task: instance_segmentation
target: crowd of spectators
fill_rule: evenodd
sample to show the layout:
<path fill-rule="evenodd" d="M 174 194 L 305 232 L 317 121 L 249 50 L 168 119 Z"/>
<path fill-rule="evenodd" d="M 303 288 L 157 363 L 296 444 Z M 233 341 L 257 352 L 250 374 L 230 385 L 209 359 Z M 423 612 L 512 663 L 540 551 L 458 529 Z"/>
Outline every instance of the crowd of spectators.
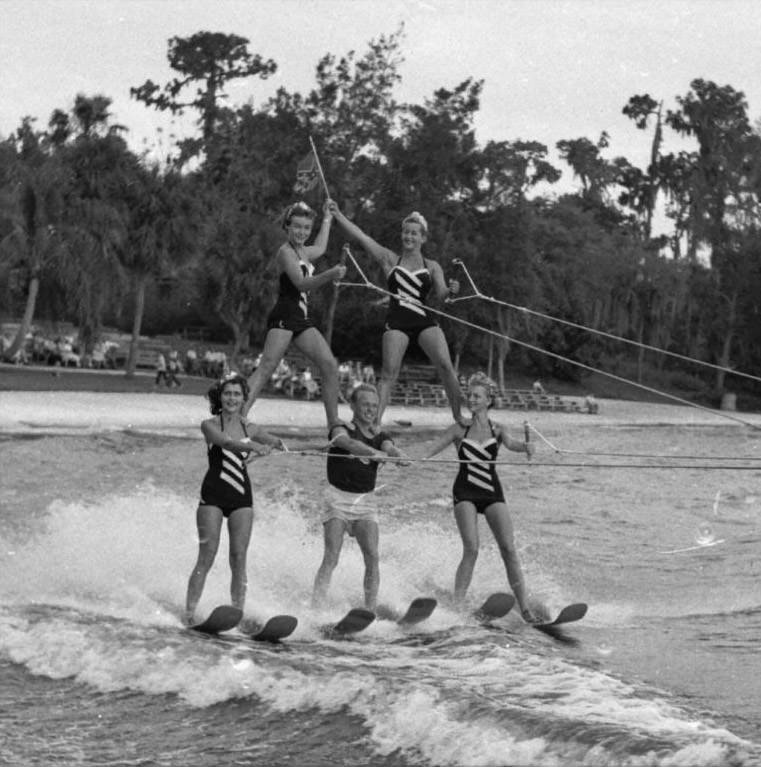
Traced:
<path fill-rule="evenodd" d="M 15 353 L 12 361 L 16 364 L 26 364 L 115 370 L 126 366 L 128 346 L 108 339 L 97 342 L 90 353 L 85 353 L 80 345 L 76 334 L 46 336 L 38 329 L 28 335 L 26 343 Z M 153 341 L 149 347 L 140 349 L 138 366 L 151 366 L 155 372 L 154 386 L 178 387 L 182 386 L 180 374 L 218 379 L 231 370 L 226 352 L 209 349 L 199 352 L 189 347 L 182 353 L 168 346 L 161 348 Z M 320 384 L 308 367 L 283 358 L 274 372 L 268 387 L 273 393 L 280 393 L 293 398 L 314 399 L 320 395 Z M 376 383 L 376 374 L 372 365 L 358 361 L 342 361 L 338 368 L 340 390 L 342 399 L 347 400 L 352 390 L 360 383 Z M 261 354 L 255 357 L 247 357 L 240 361 L 239 370 L 244 376 L 249 377 L 258 366 L 261 359 Z M 7 335 L 0 333 L 0 360 L 13 342 Z"/>
<path fill-rule="evenodd" d="M 101 341 L 95 344 L 91 352 L 86 354 L 80 347 L 76 335 L 57 335 L 51 338 L 36 330 L 27 336 L 26 342 L 14 353 L 12 361 L 16 364 L 25 365 L 30 364 L 69 367 L 84 367 L 104 369 L 116 367 L 116 353 L 120 345 L 112 341 Z M 0 358 L 4 358 L 6 350 L 10 348 L 12 340 L 0 333 Z"/>

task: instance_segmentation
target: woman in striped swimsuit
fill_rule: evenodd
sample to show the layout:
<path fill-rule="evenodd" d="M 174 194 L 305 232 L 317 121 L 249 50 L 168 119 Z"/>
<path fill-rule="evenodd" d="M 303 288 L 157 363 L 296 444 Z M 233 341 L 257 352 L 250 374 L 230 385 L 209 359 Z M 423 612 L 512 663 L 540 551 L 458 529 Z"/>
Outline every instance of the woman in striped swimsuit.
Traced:
<path fill-rule="evenodd" d="M 284 215 L 283 226 L 287 234 L 287 240 L 280 248 L 276 257 L 279 279 L 278 299 L 268 318 L 268 329 L 259 365 L 249 379 L 250 392 L 243 412 L 247 413 L 262 389 L 266 385 L 285 354 L 291 342 L 320 369 L 323 400 L 329 427 L 338 423 L 338 404 L 339 392 L 337 363 L 326 340 L 314 324 L 308 312 L 308 293 L 330 282 L 339 280 L 345 275 L 346 267 L 338 264 L 314 276 L 314 262 L 326 252 L 332 217 L 326 206 L 322 225 L 312 245 L 306 244 L 311 235 L 316 213 L 305 203 L 299 202 L 289 206 Z"/>
<path fill-rule="evenodd" d="M 405 353 L 411 340 L 415 340 L 437 370 L 444 386 L 454 418 L 460 422 L 462 395 L 444 334 L 424 303 L 431 292 L 440 300 L 459 292 L 459 283 L 453 279 L 447 285 L 440 264 L 423 256 L 422 247 L 429 235 L 426 219 L 419 212 L 413 212 L 402 221 L 402 252 L 400 256 L 379 244 L 343 215 L 334 201 L 329 201 L 329 209 L 346 234 L 356 240 L 381 266 L 387 279 L 388 291 L 392 296 L 384 329 L 382 354 L 383 364 L 381 379 L 378 387 L 380 399 L 378 415 L 379 423 L 388 404 L 392 387 L 399 375 Z"/>
<path fill-rule="evenodd" d="M 537 620 L 529 606 L 521 568 L 513 537 L 513 527 L 495 464 L 500 444 L 512 451 L 526 453 L 530 458 L 532 451 L 530 443 L 512 439 L 502 425 L 493 422 L 487 417 L 494 400 L 494 385 L 488 377 L 480 372 L 469 378 L 467 401 L 473 417 L 471 424 L 465 428 L 457 423 L 448 428 L 432 447 L 427 457 L 433 457 L 453 442 L 457 448 L 460 466 L 453 488 L 455 517 L 462 540 L 463 552 L 455 577 L 455 600 L 462 602 L 470 585 L 479 550 L 478 515 L 484 515 L 498 545 L 506 570 L 507 578 L 525 621 L 533 623 Z"/>
<path fill-rule="evenodd" d="M 244 419 L 241 410 L 248 394 L 246 378 L 231 372 L 207 392 L 213 417 L 202 422 L 201 429 L 206 439 L 209 467 L 203 481 L 196 517 L 199 543 L 198 557 L 189 579 L 186 599 L 185 622 L 190 625 L 218 549 L 223 519 L 227 519 L 230 544 L 231 588 L 231 603 L 243 611 L 246 592 L 246 559 L 253 521 L 253 509 L 251 487 L 245 464 L 256 456 L 268 453 L 272 448 L 285 449 L 284 442 Z M 261 444 L 264 448 L 254 449 L 253 442 Z"/>

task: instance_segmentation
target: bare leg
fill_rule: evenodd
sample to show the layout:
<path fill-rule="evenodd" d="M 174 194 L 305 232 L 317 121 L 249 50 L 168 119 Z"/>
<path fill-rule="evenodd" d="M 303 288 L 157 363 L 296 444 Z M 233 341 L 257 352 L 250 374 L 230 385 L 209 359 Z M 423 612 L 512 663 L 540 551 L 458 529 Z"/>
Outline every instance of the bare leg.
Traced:
<path fill-rule="evenodd" d="M 277 366 L 285 354 L 292 339 L 293 333 L 287 330 L 274 328 L 269 330 L 266 336 L 260 364 L 249 378 L 248 382 L 250 391 L 249 396 L 241 412 L 245 416 L 253 405 L 258 395 L 270 379 Z"/>
<path fill-rule="evenodd" d="M 452 363 L 445 336 L 440 327 L 432 327 L 426 329 L 419 334 L 418 339 L 419 344 L 437 370 L 444 386 L 452 413 L 455 420 L 460 422 L 462 418 L 461 411 L 463 397 L 459 382 Z"/>
<path fill-rule="evenodd" d="M 342 546 L 345 529 L 345 524 L 342 519 L 332 518 L 324 523 L 324 556 L 315 579 L 312 602 L 314 606 L 320 605 L 325 599 L 333 572 L 338 563 Z"/>
<path fill-rule="evenodd" d="M 338 422 L 338 398 L 339 392 L 337 363 L 329 346 L 320 332 L 315 328 L 309 328 L 294 339 L 294 344 L 301 351 L 313 362 L 319 367 L 321 375 L 321 384 L 323 401 L 329 426 Z"/>
<path fill-rule="evenodd" d="M 229 559 L 231 571 L 231 598 L 232 604 L 242 610 L 244 609 L 247 584 L 246 564 L 248 547 L 250 542 L 253 520 L 253 509 L 249 507 L 243 507 L 232 512 L 228 519 L 228 528 L 230 543 Z"/>
<path fill-rule="evenodd" d="M 478 520 L 475 507 L 471 502 L 463 501 L 455 505 L 455 517 L 462 541 L 463 549 L 462 557 L 457 569 L 455 579 L 455 601 L 461 603 L 464 599 L 471 582 L 473 573 L 479 550 Z"/>
<path fill-rule="evenodd" d="M 206 505 L 199 505 L 196 516 L 199 544 L 198 558 L 188 582 L 184 620 L 186 624 L 192 623 L 194 614 L 204 588 L 206 577 L 213 564 L 218 548 L 223 514 L 219 508 Z"/>
<path fill-rule="evenodd" d="M 528 604 L 526 591 L 521 567 L 514 541 L 512 523 L 505 503 L 500 502 L 490 505 L 485 512 L 486 519 L 493 533 L 506 569 L 508 581 L 523 614 L 532 617 L 531 610 Z"/>
<path fill-rule="evenodd" d="M 405 333 L 395 330 L 388 330 L 383 333 L 382 344 L 382 356 L 383 360 L 381 378 L 378 386 L 379 404 L 377 420 L 381 425 L 383 415 L 390 400 L 392 387 L 398 378 L 405 353 L 409 343 L 409 338 Z"/>
<path fill-rule="evenodd" d="M 379 571 L 379 559 L 378 550 L 379 534 L 377 522 L 360 520 L 354 523 L 356 540 L 362 552 L 365 565 L 365 571 L 363 584 L 365 597 L 365 607 L 370 610 L 376 609 L 380 578 Z"/>

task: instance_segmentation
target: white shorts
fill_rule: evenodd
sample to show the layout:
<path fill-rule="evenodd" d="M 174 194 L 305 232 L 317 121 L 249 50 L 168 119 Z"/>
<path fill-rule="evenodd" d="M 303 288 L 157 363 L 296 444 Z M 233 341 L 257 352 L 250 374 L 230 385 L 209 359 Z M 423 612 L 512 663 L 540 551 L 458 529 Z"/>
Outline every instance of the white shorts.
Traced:
<path fill-rule="evenodd" d="M 372 491 L 367 493 L 353 493 L 340 490 L 332 485 L 328 485 L 325 490 L 324 497 L 327 504 L 320 520 L 324 523 L 332 519 L 340 519 L 348 523 L 359 521 L 367 521 L 378 522 L 378 506 L 377 499 Z"/>

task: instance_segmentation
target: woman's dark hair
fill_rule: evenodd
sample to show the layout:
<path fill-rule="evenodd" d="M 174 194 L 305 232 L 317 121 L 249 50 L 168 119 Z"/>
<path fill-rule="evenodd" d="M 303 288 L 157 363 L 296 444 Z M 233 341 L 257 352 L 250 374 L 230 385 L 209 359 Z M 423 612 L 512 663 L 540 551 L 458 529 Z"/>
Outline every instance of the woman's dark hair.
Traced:
<path fill-rule="evenodd" d="M 283 229 L 287 229 L 293 217 L 298 216 L 302 216 L 314 220 L 317 214 L 309 205 L 302 201 L 299 201 L 289 206 L 285 211 L 283 217 Z"/>
<path fill-rule="evenodd" d="M 210 403 L 210 410 L 213 416 L 222 413 L 222 406 L 221 397 L 225 386 L 229 384 L 236 384 L 240 386 L 242 390 L 244 402 L 248 399 L 249 391 L 248 383 L 246 378 L 237 372 L 230 372 L 224 376 L 209 389 L 206 396 Z"/>

